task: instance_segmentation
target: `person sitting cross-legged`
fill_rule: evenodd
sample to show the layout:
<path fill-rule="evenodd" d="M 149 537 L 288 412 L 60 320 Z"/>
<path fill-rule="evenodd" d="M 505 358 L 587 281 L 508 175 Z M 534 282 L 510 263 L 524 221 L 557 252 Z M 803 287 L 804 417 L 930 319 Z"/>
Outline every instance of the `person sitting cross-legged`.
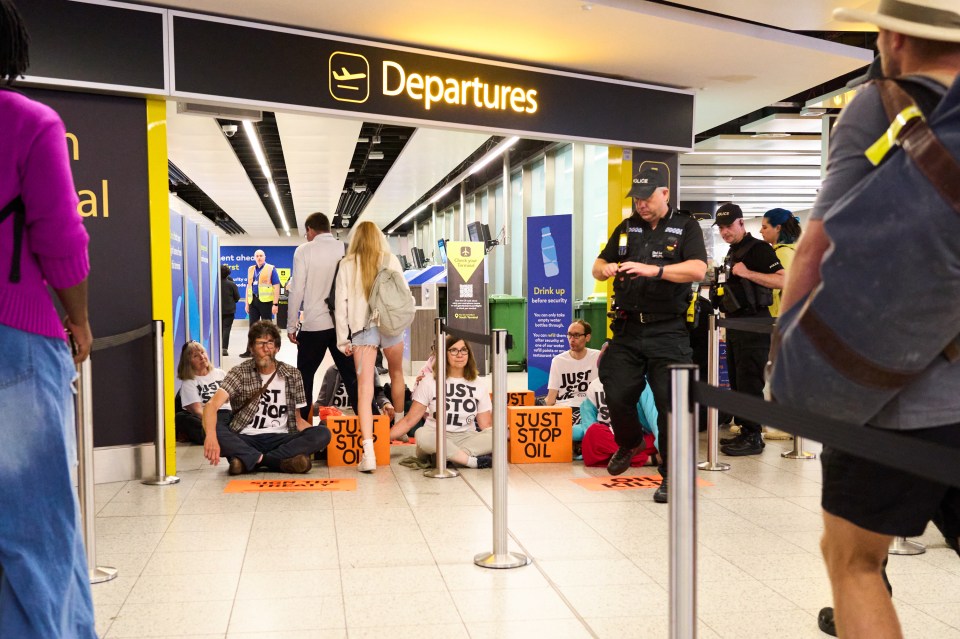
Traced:
<path fill-rule="evenodd" d="M 277 361 L 275 355 L 282 342 L 279 331 L 273 322 L 259 321 L 251 326 L 248 335 L 248 349 L 254 357 L 231 369 L 214 395 L 204 406 L 203 423 L 205 432 L 204 455 L 212 465 L 218 465 L 221 455 L 229 460 L 229 474 L 238 475 L 264 466 L 273 472 L 306 473 L 312 468 L 311 456 L 325 448 L 331 439 L 330 431 L 323 425 L 313 426 L 301 416 L 299 409 L 308 404 L 299 370 L 285 363 Z M 228 426 L 217 425 L 217 410 L 229 400 L 235 412 Z"/>

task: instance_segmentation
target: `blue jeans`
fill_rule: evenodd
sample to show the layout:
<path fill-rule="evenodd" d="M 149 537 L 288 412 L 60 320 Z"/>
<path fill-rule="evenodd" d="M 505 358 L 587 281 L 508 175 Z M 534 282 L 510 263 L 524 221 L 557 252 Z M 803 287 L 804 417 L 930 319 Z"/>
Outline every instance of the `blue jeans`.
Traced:
<path fill-rule="evenodd" d="M 5 364 L 0 369 L 0 568 L 0 637 L 27 639 L 76 638 L 95 639 L 94 618 L 80 515 L 70 471 L 77 461 L 73 390 L 71 384 L 76 372 L 65 342 L 0 325 L 0 348 Z"/>

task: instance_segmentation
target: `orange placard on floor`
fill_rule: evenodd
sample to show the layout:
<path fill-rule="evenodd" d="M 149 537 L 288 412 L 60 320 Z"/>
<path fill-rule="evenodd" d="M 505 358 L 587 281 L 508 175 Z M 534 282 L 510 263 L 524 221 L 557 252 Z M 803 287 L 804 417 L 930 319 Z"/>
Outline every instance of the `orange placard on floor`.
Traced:
<path fill-rule="evenodd" d="M 535 396 L 533 391 L 511 391 L 507 393 L 507 406 L 535 406 Z"/>
<path fill-rule="evenodd" d="M 261 480 L 232 480 L 225 486 L 224 493 L 275 492 L 341 491 L 356 491 L 356 478 L 316 478 L 314 479 L 283 479 Z"/>
<path fill-rule="evenodd" d="M 326 423 L 331 432 L 331 441 L 327 449 L 327 462 L 329 467 L 354 466 L 358 464 L 361 456 L 362 448 L 362 438 L 360 432 L 358 417 L 354 416 L 333 416 L 328 418 Z M 374 419 L 374 450 L 378 465 L 388 466 L 390 462 L 390 455 L 389 418 L 385 415 L 376 415 Z"/>
<path fill-rule="evenodd" d="M 509 462 L 515 464 L 572 462 L 572 409 L 568 407 L 532 407 L 508 407 L 507 418 L 509 433 Z"/>
<path fill-rule="evenodd" d="M 656 488 L 660 486 L 662 478 L 658 473 L 651 475 L 630 475 L 582 478 L 570 480 L 591 491 L 641 489 Z M 697 486 L 702 487 L 708 487 L 714 485 L 697 477 Z"/>

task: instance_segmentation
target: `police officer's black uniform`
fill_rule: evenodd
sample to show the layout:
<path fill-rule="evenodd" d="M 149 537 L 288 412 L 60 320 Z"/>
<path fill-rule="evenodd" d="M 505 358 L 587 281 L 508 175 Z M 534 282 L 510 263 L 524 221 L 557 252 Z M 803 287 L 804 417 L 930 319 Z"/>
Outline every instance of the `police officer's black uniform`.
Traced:
<path fill-rule="evenodd" d="M 642 442 L 642 432 L 636 406 L 648 379 L 658 412 L 658 445 L 661 463 L 659 470 L 666 478 L 667 438 L 667 417 L 670 405 L 668 365 L 692 362 L 692 352 L 685 317 L 692 293 L 691 283 L 675 283 L 657 278 L 637 277 L 618 272 L 614 277 L 614 318 L 611 324 L 613 338 L 599 364 L 599 377 L 604 386 L 616 442 L 620 447 L 633 448 Z M 617 227 L 598 257 L 611 264 L 630 261 L 663 266 L 694 260 L 708 261 L 703 236 L 699 223 L 689 215 L 671 208 L 654 229 L 636 212 Z"/>
<path fill-rule="evenodd" d="M 763 397 L 764 377 L 763 371 L 769 355 L 770 345 L 770 335 L 766 333 L 750 332 L 728 328 L 726 332 L 727 354 L 727 366 L 731 389 L 759 397 Z M 772 290 L 732 274 L 723 286 L 725 294 L 718 299 L 717 304 L 728 318 L 751 318 L 759 320 L 771 317 L 768 307 L 772 304 Z M 751 271 L 767 274 L 776 273 L 783 268 L 774 250 L 769 244 L 746 233 L 739 242 L 730 246 L 723 265 L 728 273 L 735 263 L 742 262 Z M 741 436 L 732 441 L 721 450 L 728 454 L 756 454 L 763 446 L 760 423 L 738 417 L 738 422 L 741 426 Z M 743 445 L 744 439 L 748 440 L 748 445 Z"/>

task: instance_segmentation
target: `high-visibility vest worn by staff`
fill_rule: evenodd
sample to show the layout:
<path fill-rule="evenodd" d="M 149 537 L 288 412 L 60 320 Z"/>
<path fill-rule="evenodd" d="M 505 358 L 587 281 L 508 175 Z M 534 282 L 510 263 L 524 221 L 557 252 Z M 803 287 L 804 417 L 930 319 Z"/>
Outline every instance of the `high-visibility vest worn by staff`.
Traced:
<path fill-rule="evenodd" d="M 261 302 L 272 302 L 274 298 L 273 293 L 272 275 L 274 267 L 266 262 L 261 270 L 257 286 L 257 296 Z M 253 289 L 252 282 L 254 274 L 257 265 L 251 265 L 248 270 L 248 275 L 246 289 L 246 301 L 248 304 L 253 302 Z"/>

